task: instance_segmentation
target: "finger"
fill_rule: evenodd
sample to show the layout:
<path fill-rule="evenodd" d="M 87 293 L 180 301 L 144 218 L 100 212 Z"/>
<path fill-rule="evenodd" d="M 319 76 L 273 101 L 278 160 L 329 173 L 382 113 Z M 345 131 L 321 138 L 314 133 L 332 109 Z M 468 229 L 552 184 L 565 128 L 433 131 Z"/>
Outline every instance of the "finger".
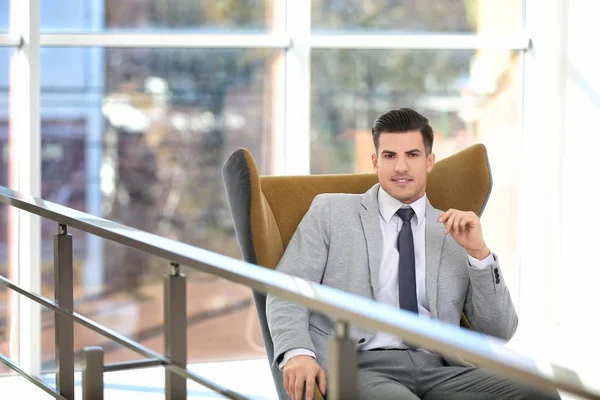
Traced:
<path fill-rule="evenodd" d="M 305 399 L 308 400 L 312 400 L 314 396 L 315 382 L 315 378 L 313 377 L 308 377 L 306 381 L 306 386 Z"/>
<path fill-rule="evenodd" d="M 445 233 L 447 233 L 451 230 L 452 226 L 455 216 L 456 215 L 452 214 L 445 223 Z"/>
<path fill-rule="evenodd" d="M 443 223 L 447 218 L 448 216 L 448 212 L 445 212 L 441 214 L 438 220 L 438 221 Z"/>
<path fill-rule="evenodd" d="M 289 369 L 287 370 L 284 369 L 284 387 L 288 395 L 293 399 L 293 389 L 290 382 L 294 382 L 294 380 Z"/>
<path fill-rule="evenodd" d="M 463 227 L 464 230 L 468 229 L 473 226 L 473 222 L 472 218 L 468 215 L 464 215 L 462 223 Z"/>
<path fill-rule="evenodd" d="M 452 214 L 454 210 L 452 209 L 448 209 L 448 210 L 440 215 L 439 221 L 442 222 L 446 221 Z"/>
<path fill-rule="evenodd" d="M 474 213 L 473 212 L 469 213 L 469 226 L 474 227 L 476 227 L 479 223 L 480 225 L 480 220 L 478 216 Z"/>
<path fill-rule="evenodd" d="M 453 222 L 452 229 L 454 233 L 459 233 L 460 231 L 460 223 L 463 217 L 463 216 L 459 214 L 454 218 Z"/>
<path fill-rule="evenodd" d="M 304 390 L 305 378 L 303 375 L 300 374 L 296 376 L 294 387 L 294 395 L 293 400 L 302 400 L 302 395 Z"/>
<path fill-rule="evenodd" d="M 465 231 L 469 223 L 468 217 L 463 217 L 460 222 L 460 229 Z"/>
<path fill-rule="evenodd" d="M 320 369 L 320 370 L 318 374 L 319 389 L 320 389 L 322 395 L 325 395 L 327 390 L 327 382 L 325 373 L 323 369 Z"/>

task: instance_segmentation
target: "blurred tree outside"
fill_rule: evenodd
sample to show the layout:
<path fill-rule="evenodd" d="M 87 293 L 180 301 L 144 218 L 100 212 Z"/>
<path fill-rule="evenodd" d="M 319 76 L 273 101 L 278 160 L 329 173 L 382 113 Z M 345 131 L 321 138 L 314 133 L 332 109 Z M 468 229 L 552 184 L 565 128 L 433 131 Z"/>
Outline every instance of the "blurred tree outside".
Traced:
<path fill-rule="evenodd" d="M 420 32 L 435 33 L 471 33 L 475 31 L 478 0 L 421 0 L 417 1 L 405 0 L 372 0 L 368 2 L 363 2 L 356 0 L 312 0 L 312 25 L 313 31 L 390 31 L 410 33 Z"/>
<path fill-rule="evenodd" d="M 124 104 L 143 116 L 148 123 L 138 128 L 109 125 L 106 135 L 107 154 L 112 155 L 116 186 L 114 193 L 105 198 L 105 216 L 131 226 L 203 248 L 234 256 L 239 254 L 233 231 L 220 173 L 225 158 L 235 147 L 244 146 L 251 150 L 259 163 L 269 163 L 260 159 L 261 147 L 266 145 L 263 130 L 270 118 L 268 92 L 270 83 L 269 66 L 278 53 L 268 50 L 207 49 L 117 49 L 106 49 L 106 104 Z M 264 1 L 254 0 L 235 0 L 203 2 L 188 0 L 175 2 L 158 0 L 129 2 L 106 0 L 106 29 L 189 29 L 209 31 L 227 29 L 262 30 L 267 23 L 268 11 Z M 107 285 L 133 291 L 141 286 L 143 280 L 154 280 L 162 276 L 164 268 L 151 268 L 152 259 L 139 252 L 108 243 L 105 252 Z"/>
<path fill-rule="evenodd" d="M 183 30 L 187 29 L 194 30 L 246 30 L 263 31 L 265 24 L 265 16 L 268 16 L 268 8 L 271 0 L 164 0 L 135 0 L 131 1 L 113 0 L 106 0 L 106 28 L 123 30 L 132 29 L 157 30 L 167 30 L 174 29 Z"/>
<path fill-rule="evenodd" d="M 429 118 L 437 133 L 447 135 L 460 130 L 462 124 L 455 114 L 425 106 L 425 97 L 444 98 L 458 97 L 466 78 L 474 51 L 414 50 L 342 50 L 313 50 L 312 55 L 312 124 L 311 173 L 335 173 L 352 172 L 361 161 L 356 159 L 356 145 L 364 146 L 369 141 L 355 138 L 356 133 L 369 132 L 374 120 L 381 114 L 394 108 L 405 107 L 415 108 Z M 476 28 L 476 0 L 444 0 L 406 1 L 380 0 L 365 2 L 354 0 L 314 0 L 312 6 L 313 22 L 313 32 L 318 33 L 354 31 L 373 33 L 380 31 L 411 34 L 428 33 L 473 33 Z"/>

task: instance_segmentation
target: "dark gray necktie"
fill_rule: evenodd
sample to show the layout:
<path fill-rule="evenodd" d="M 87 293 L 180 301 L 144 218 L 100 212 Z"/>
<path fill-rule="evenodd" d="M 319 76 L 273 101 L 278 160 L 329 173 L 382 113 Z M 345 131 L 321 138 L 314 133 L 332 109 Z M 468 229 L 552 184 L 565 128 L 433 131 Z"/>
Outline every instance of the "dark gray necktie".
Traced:
<path fill-rule="evenodd" d="M 416 290 L 415 264 L 414 243 L 412 230 L 410 221 L 415 213 L 411 207 L 400 208 L 396 213 L 402 221 L 402 227 L 398 236 L 397 243 L 399 254 L 399 269 L 398 273 L 399 293 L 399 304 L 400 308 L 406 310 L 414 312 L 418 314 L 418 310 Z"/>

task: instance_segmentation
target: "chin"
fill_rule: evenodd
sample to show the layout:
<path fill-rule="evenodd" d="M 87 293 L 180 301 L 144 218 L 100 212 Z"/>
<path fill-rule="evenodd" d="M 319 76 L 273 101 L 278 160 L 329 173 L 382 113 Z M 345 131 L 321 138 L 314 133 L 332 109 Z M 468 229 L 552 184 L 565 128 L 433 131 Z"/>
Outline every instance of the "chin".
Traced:
<path fill-rule="evenodd" d="M 410 194 L 394 192 L 393 195 L 395 198 L 405 204 L 412 202 L 413 198 L 414 200 L 414 195 Z"/>
<path fill-rule="evenodd" d="M 409 204 L 415 201 L 416 199 L 412 196 L 408 197 L 398 197 L 396 198 L 404 204 Z"/>
<path fill-rule="evenodd" d="M 415 187 L 410 187 L 400 188 L 394 185 L 385 185 L 387 186 L 382 185 L 383 189 L 387 191 L 386 192 L 399 201 L 405 204 L 409 204 L 420 198 L 420 190 L 415 190 Z"/>
<path fill-rule="evenodd" d="M 421 197 L 416 193 L 396 192 L 395 194 L 394 192 L 394 197 L 400 201 L 405 204 L 409 204 L 417 200 L 417 199 Z"/>

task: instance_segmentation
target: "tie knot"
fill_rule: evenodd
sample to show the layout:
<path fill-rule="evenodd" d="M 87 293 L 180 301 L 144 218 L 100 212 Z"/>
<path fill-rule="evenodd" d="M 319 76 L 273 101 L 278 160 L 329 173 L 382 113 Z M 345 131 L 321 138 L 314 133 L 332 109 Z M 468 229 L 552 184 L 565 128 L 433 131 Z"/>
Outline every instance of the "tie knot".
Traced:
<path fill-rule="evenodd" d="M 415 213 L 413 209 L 410 207 L 403 207 L 399 209 L 398 209 L 396 213 L 402 220 L 404 222 L 409 222 Z"/>

